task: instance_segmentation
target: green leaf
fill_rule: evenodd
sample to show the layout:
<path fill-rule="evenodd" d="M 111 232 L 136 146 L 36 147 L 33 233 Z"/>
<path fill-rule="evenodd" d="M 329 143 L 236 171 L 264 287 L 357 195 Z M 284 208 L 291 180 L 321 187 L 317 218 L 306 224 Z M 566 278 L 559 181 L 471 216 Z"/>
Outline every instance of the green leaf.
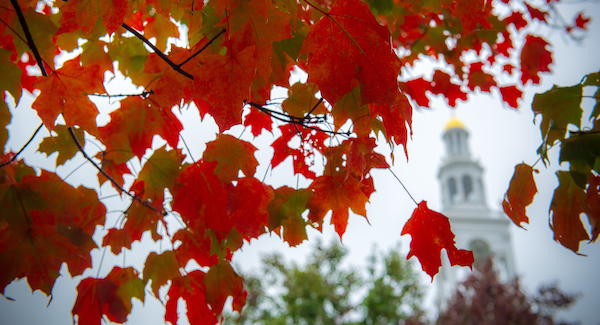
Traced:
<path fill-rule="evenodd" d="M 152 280 L 151 287 L 155 297 L 159 297 L 158 291 L 161 286 L 166 285 L 168 281 L 173 279 L 181 275 L 179 271 L 180 266 L 174 251 L 166 251 L 161 254 L 157 254 L 156 252 L 151 252 L 148 256 L 144 265 L 143 278 L 144 285 L 146 285 L 149 280 Z"/>
<path fill-rule="evenodd" d="M 574 134 L 569 138 L 562 141 L 561 146 L 561 150 L 559 160 L 560 162 L 569 161 L 571 176 L 580 188 L 585 189 L 592 169 L 600 163 L 600 133 L 582 132 Z M 597 168 L 595 172 L 600 172 Z"/>
<path fill-rule="evenodd" d="M 304 189 L 298 190 L 284 186 L 275 190 L 273 199 L 266 208 L 269 213 L 269 222 L 268 226 L 271 231 L 276 230 L 283 225 L 283 239 L 288 242 L 290 246 L 295 246 L 299 244 L 307 238 L 306 227 L 306 222 L 302 216 L 302 213 L 307 210 L 307 203 L 313 193 L 309 190 Z"/>
<path fill-rule="evenodd" d="M 560 140 L 565 138 L 568 124 L 572 124 L 579 128 L 581 127 L 581 120 L 582 114 L 581 101 L 583 93 L 583 86 L 581 84 L 569 87 L 559 87 L 554 85 L 552 89 L 542 94 L 536 94 L 533 101 L 532 108 L 536 116 L 542 114 L 542 121 L 540 126 L 543 140 L 547 144 L 553 144 L 555 140 Z"/>
<path fill-rule="evenodd" d="M 68 160 L 74 157 L 79 150 L 76 145 L 69 132 L 67 127 L 64 125 L 56 125 L 53 131 L 57 136 L 51 136 L 43 139 L 39 146 L 38 151 L 45 153 L 49 156 L 55 152 L 59 152 L 56 161 L 57 166 L 62 165 Z M 84 147 L 85 143 L 84 132 L 81 128 L 73 128 L 73 131 L 79 143 Z"/>
<path fill-rule="evenodd" d="M 16 106 L 19 102 L 21 97 L 22 92 L 21 83 L 21 76 L 22 72 L 21 68 L 11 61 L 10 56 L 14 53 L 8 50 L 0 48 L 0 74 L 3 78 L 0 78 L 0 91 L 3 95 L 5 90 L 9 92 L 14 99 Z"/>

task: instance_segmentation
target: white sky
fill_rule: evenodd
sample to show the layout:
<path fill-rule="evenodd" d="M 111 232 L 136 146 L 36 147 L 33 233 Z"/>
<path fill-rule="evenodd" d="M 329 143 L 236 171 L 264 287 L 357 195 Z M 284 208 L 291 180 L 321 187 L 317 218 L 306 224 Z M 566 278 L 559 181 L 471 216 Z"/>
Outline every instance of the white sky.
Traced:
<path fill-rule="evenodd" d="M 516 164 L 524 161 L 531 164 L 537 160 L 536 151 L 540 144 L 539 128 L 532 123 L 531 102 L 535 93 L 547 91 L 554 84 L 566 86 L 578 83 L 585 74 L 600 70 L 598 55 L 600 40 L 600 5 L 589 4 L 586 15 L 592 17 L 584 47 L 565 40 L 559 33 L 543 34 L 553 46 L 553 74 L 542 74 L 542 84 L 538 86 L 527 86 L 518 111 L 502 104 L 497 91 L 491 96 L 487 94 L 471 96 L 469 102 L 459 102 L 455 116 L 462 120 L 470 134 L 469 142 L 472 155 L 485 168 L 484 181 L 488 205 L 495 210 L 501 210 L 501 202 Z M 557 185 L 555 173 L 558 150 L 554 149 L 550 152 L 552 165 L 546 170 L 542 164 L 535 166 L 541 170 L 536 179 L 539 192 L 528 210 L 530 221 L 526 231 L 513 226 L 511 232 L 518 273 L 526 290 L 532 293 L 540 284 L 557 281 L 563 291 L 583 294 L 578 303 L 568 312 L 560 315 L 568 320 L 580 320 L 585 324 L 600 324 L 600 283 L 597 276 L 600 265 L 600 244 L 582 244 L 581 252 L 589 257 L 578 256 L 555 242 L 548 224 L 548 209 L 553 192 Z M 373 194 L 367 207 L 370 226 L 362 216 L 351 215 L 342 243 L 351 251 L 346 263 L 362 267 L 374 244 L 387 251 L 401 241 L 401 250 L 404 255 L 408 253 L 410 237 L 400 238 L 401 229 L 416 206 L 387 170 L 373 171 L 377 193 Z M 408 143 L 409 163 L 404 159 L 401 147 L 396 150 L 396 165 L 392 168 L 418 202 L 426 199 L 430 208 L 441 211 L 440 185 L 437 176 L 444 150 L 441 134 L 452 113 L 442 98 L 430 96 L 432 109 L 416 109 L 413 118 L 413 139 Z M 47 309 L 48 299 L 38 291 L 32 294 L 24 280 L 18 281 L 6 287 L 5 295 L 17 301 L 0 298 L 0 312 L 3 324 L 71 324 L 70 312 L 75 298 L 75 288 L 81 277 L 72 280 L 61 276 L 57 281 L 53 293 L 54 297 Z M 258 270 L 260 256 L 275 251 L 283 252 L 288 259 L 301 263 L 318 237 L 327 243 L 337 236 L 332 226 L 324 225 L 323 234 L 309 230 L 309 241 L 296 248 L 290 248 L 277 237 L 264 235 L 234 255 L 234 263 L 244 271 Z M 17 151 L 28 139 L 40 122 L 35 112 L 28 108 L 29 102 L 24 98 L 20 107 L 13 111 L 15 121 L 8 127 L 11 137 L 7 148 Z M 209 120 L 201 123 L 194 112 L 184 112 L 180 118 L 187 125 L 193 126 L 183 132 L 183 137 L 192 144 L 193 157 L 199 158 L 204 149 L 204 142 L 215 138 L 216 129 Z M 164 324 L 164 309 L 157 300 L 148 295 L 144 307 L 136 300 L 128 324 Z M 134 252 L 127 251 L 125 265 L 136 265 L 140 271 L 149 249 L 159 250 L 167 248 L 149 242 L 146 236 L 143 244 L 134 244 Z M 267 145 L 275 138 L 270 134 L 264 133 L 254 143 L 261 151 L 256 155 L 260 163 L 256 177 L 262 179 L 273 151 Z M 291 164 L 289 160 L 268 174 L 266 182 L 275 186 L 286 184 L 295 187 L 296 179 L 291 176 Z M 33 154 L 45 133 L 41 133 L 22 155 L 29 164 L 53 169 L 54 155 L 48 163 L 43 154 Z M 87 164 L 67 178 L 74 184 L 82 183 L 89 187 L 97 187 L 94 168 Z M 108 250 L 99 275 L 105 276 L 114 265 L 123 265 L 123 256 L 114 257 Z M 80 165 L 84 158 L 79 157 L 56 171 L 63 178 Z M 101 252 L 94 249 L 94 268 L 85 272 L 83 277 L 96 276 Z M 107 86 L 112 93 L 124 93 L 123 85 L 113 83 Z M 107 209 L 111 211 L 125 210 L 124 206 L 113 199 Z M 431 287 L 429 277 L 422 271 L 423 286 Z M 563 16 L 568 20 L 575 15 L 570 11 L 562 11 Z M 110 213 L 108 219 L 114 222 L 120 213 Z M 231 129 L 232 134 L 239 135 L 242 129 L 238 127 Z M 90 153 L 97 149 L 88 144 L 85 149 Z M 101 188 L 103 195 L 110 192 L 107 185 Z M 387 146 L 383 145 L 377 151 L 387 153 Z M 249 130 L 243 136 L 248 140 L 252 140 Z M 103 115 L 116 107 L 102 109 Z M 585 217 L 583 224 L 589 226 Z"/>

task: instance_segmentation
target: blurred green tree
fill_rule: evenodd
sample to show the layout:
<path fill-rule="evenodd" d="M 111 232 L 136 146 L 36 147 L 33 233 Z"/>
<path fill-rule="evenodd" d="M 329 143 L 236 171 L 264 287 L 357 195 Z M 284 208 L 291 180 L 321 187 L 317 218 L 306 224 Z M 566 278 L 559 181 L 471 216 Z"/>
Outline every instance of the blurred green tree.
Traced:
<path fill-rule="evenodd" d="M 398 249 L 391 250 L 386 254 L 376 250 L 368 259 L 366 270 L 362 272 L 354 268 L 343 266 L 342 262 L 348 251 L 338 243 L 333 241 L 328 247 L 318 242 L 311 254 L 306 265 L 302 267 L 294 264 L 288 265 L 280 254 L 273 254 L 262 259 L 262 276 L 244 275 L 248 297 L 247 304 L 242 313 L 240 324 L 367 324 L 423 324 L 424 313 L 421 307 L 424 292 L 410 263 L 399 256 Z M 238 318 L 230 314 L 224 322 L 234 324 Z"/>

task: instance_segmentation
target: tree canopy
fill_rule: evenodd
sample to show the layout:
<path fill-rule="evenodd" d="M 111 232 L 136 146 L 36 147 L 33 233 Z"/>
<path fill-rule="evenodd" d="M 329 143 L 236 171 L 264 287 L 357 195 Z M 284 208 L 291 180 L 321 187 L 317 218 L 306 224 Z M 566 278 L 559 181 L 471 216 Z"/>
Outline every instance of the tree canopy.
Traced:
<path fill-rule="evenodd" d="M 58 1 L 12 0 L 0 4 L 0 69 L 2 73 L 0 111 L 0 144 L 5 145 L 10 135 L 6 129 L 23 98 L 34 95 L 33 108 L 42 122 L 30 139 L 43 129 L 49 132 L 36 151 L 57 157 L 52 169 L 31 165 L 14 151 L 3 152 L 0 183 L 0 262 L 0 288 L 3 292 L 13 280 L 26 278 L 30 287 L 49 296 L 64 264 L 73 277 L 92 267 L 91 251 L 97 248 L 121 255 L 146 233 L 161 245 L 159 251 L 148 254 L 143 269 L 114 265 L 110 272 L 80 280 L 71 314 L 82 324 L 100 324 L 103 318 L 123 324 L 132 310 L 132 298 L 145 301 L 147 285 L 156 297 L 161 287 L 167 287 L 165 321 L 177 324 L 179 298 L 197 307 L 186 312 L 191 324 L 217 323 L 229 296 L 234 311 L 241 311 L 248 297 L 243 281 L 231 265 L 231 257 L 244 243 L 267 232 L 277 234 L 292 247 L 307 240 L 307 226 L 321 231 L 327 215 L 341 239 L 352 213 L 367 218 L 365 206 L 375 189 L 371 169 L 388 168 L 395 158 L 376 152 L 378 138 L 408 155 L 406 145 L 410 135 L 413 106 L 428 107 L 430 95 L 442 95 L 452 108 L 475 92 L 498 92 L 507 105 L 517 109 L 524 85 L 540 83 L 541 74 L 549 72 L 553 57 L 548 41 L 528 27 L 555 28 L 568 37 L 580 39 L 590 21 L 583 12 L 567 20 L 558 14 L 558 1 L 532 2 L 521 0 L 480 1 L 240 0 L 217 1 L 99 0 Z M 598 199 L 598 108 L 589 115 L 594 127 L 581 126 L 581 89 L 599 87 L 598 74 L 590 74 L 574 87 L 556 88 L 536 97 L 532 109 L 543 116 L 540 155 L 545 163 L 547 147 L 561 143 L 561 161 L 570 161 L 570 172 L 559 173 L 560 184 L 552 204 L 552 225 L 557 241 L 576 252 L 581 241 L 598 238 Z M 472 266 L 473 254 L 456 247 L 447 217 L 428 208 L 424 197 L 401 232 L 412 236 L 409 257 L 415 256 L 432 279 L 439 269 L 442 248 L 447 252 L 452 265 Z M 534 168 L 520 166 L 506 196 L 504 208 L 516 223 L 526 222 L 525 209 L 536 191 L 530 180 Z M 308 180 L 308 187 L 273 186 L 258 173 L 256 153 L 273 150 L 268 171 L 291 159 L 293 175 Z M 98 187 L 73 186 L 56 171 L 78 154 L 95 168 Z M 213 120 L 220 130 L 215 140 L 205 144 L 194 143 L 176 112 L 191 111 L 198 118 Z M 126 203 L 115 223 L 100 187 L 105 184 Z M 430 75 L 416 76 L 406 72 L 431 58 L 439 62 Z M 264 148 L 239 138 L 246 128 L 257 138 L 270 138 Z M 107 91 L 112 79 L 126 79 L 132 92 Z M 295 68 L 307 72 L 308 80 L 290 85 L 290 74 Z M 583 226 L 579 214 L 586 213 L 592 226 L 591 236 Z M 287 89 L 287 99 L 272 97 L 274 87 Z M 578 131 L 566 127 L 579 124 Z M 98 103 L 107 98 L 111 105 Z"/>
<path fill-rule="evenodd" d="M 556 283 L 540 286 L 537 293 L 533 295 L 527 295 L 521 287 L 518 278 L 512 279 L 506 283 L 501 282 L 493 269 L 493 259 L 489 258 L 483 266 L 458 285 L 446 309 L 439 314 L 436 324 L 483 324 L 492 325 L 509 324 L 524 325 L 528 324 L 551 325 L 557 324 L 566 325 L 571 323 L 555 320 L 555 314 L 562 309 L 567 309 L 573 305 L 578 298 L 576 294 L 565 293 L 559 289 Z"/>
<path fill-rule="evenodd" d="M 423 301 L 424 291 L 411 264 L 400 257 L 397 247 L 384 254 L 374 250 L 365 266 L 358 269 L 343 262 L 348 251 L 335 241 L 324 247 L 319 241 L 312 251 L 305 266 L 288 265 L 281 254 L 274 254 L 263 258 L 259 275 L 245 275 L 245 282 L 249 293 L 247 307 L 243 309 L 240 323 L 245 324 L 341 324 L 353 325 L 396 324 L 413 321 L 415 324 L 424 321 Z"/>

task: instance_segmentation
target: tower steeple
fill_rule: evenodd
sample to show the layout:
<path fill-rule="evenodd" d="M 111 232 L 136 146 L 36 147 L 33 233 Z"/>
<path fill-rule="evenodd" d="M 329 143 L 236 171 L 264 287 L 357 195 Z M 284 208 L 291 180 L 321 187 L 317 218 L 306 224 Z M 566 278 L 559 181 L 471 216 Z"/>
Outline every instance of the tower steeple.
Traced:
<path fill-rule="evenodd" d="M 443 206 L 442 213 L 450 219 L 451 227 L 455 235 L 456 247 L 463 249 L 468 249 L 474 252 L 475 262 L 475 270 L 491 257 L 494 259 L 495 268 L 502 280 L 512 279 L 515 275 L 515 267 L 509 231 L 509 220 L 498 213 L 489 209 L 486 202 L 483 178 L 483 169 L 479 163 L 472 159 L 468 141 L 469 134 L 463 123 L 453 116 L 446 126 L 442 137 L 445 143 L 446 151 L 438 176 L 441 182 Z M 436 277 L 437 287 L 438 308 L 442 310 L 446 308 L 446 303 L 455 289 L 458 282 L 464 280 L 468 271 L 463 268 L 451 267 L 449 262 L 445 256 L 442 260 L 442 267 Z"/>
<path fill-rule="evenodd" d="M 463 214 L 478 215 L 487 214 L 488 210 L 485 198 L 485 194 L 482 179 L 483 169 L 478 162 L 472 160 L 468 143 L 468 138 L 469 134 L 462 123 L 454 117 L 447 123 L 443 137 L 446 148 L 446 155 L 443 161 L 443 164 L 439 172 L 439 176 L 442 183 L 442 195 L 445 213 L 465 215 Z"/>

